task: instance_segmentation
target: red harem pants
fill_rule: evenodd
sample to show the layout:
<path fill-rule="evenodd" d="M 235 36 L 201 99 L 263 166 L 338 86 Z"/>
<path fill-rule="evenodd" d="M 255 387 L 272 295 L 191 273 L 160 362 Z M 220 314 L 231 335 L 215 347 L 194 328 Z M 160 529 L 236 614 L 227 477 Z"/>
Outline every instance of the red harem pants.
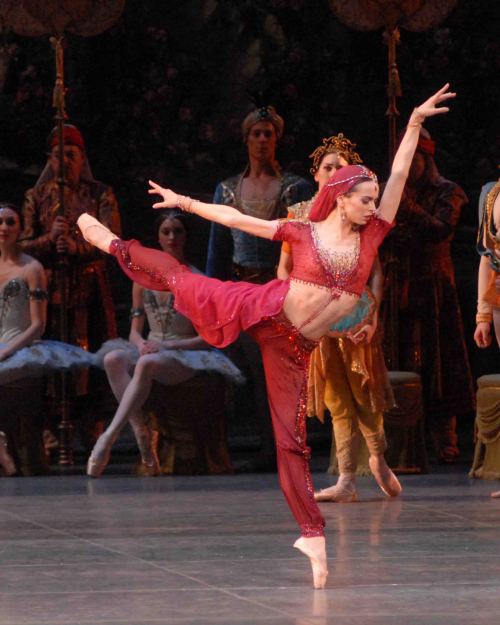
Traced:
<path fill-rule="evenodd" d="M 307 340 L 282 314 L 263 314 L 258 322 L 249 326 L 241 320 L 251 318 L 244 311 L 249 308 L 260 310 L 260 299 L 267 300 L 280 289 L 279 283 L 264 285 L 224 282 L 189 272 L 167 253 L 142 247 L 138 243 L 115 240 L 110 250 L 129 277 L 146 288 L 165 291 L 170 290 L 175 296 L 175 307 L 194 322 L 197 330 L 206 341 L 219 347 L 236 338 L 243 328 L 257 341 L 261 351 L 266 378 L 267 392 L 277 449 L 277 460 L 280 484 L 290 508 L 305 537 L 322 536 L 324 532 L 324 520 L 315 501 L 309 467 L 310 451 L 306 444 L 307 371 L 311 352 L 316 346 L 315 342 Z M 226 326 L 227 334 L 213 327 L 213 323 L 218 317 L 232 319 L 231 324 Z M 191 319 L 190 310 L 197 321 Z"/>
<path fill-rule="evenodd" d="M 306 443 L 307 373 L 311 353 L 318 343 L 305 339 L 298 330 L 281 314 L 264 320 L 249 328 L 248 332 L 257 342 L 261 351 L 266 379 L 267 391 L 277 451 L 277 462 L 280 485 L 289 506 L 301 529 L 301 534 L 306 537 L 323 536 L 325 522 L 315 501 L 309 466 L 310 450 Z"/>

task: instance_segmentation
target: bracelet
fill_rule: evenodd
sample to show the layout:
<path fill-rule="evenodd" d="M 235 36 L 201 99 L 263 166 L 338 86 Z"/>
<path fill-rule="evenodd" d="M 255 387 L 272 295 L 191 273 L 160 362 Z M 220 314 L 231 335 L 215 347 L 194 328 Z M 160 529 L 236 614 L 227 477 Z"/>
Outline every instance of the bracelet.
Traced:
<path fill-rule="evenodd" d="M 192 213 L 192 205 L 196 200 L 193 199 L 187 196 L 177 195 L 177 204 L 179 208 L 180 208 L 185 212 Z"/>
<path fill-rule="evenodd" d="M 487 323 L 491 323 L 493 318 L 492 314 L 490 311 L 489 313 L 485 312 L 478 312 L 476 315 L 476 324 L 483 323 L 483 322 Z"/>
<path fill-rule="evenodd" d="M 422 126 L 422 125 L 425 120 L 425 115 L 422 114 L 416 106 L 413 111 L 410 117 L 408 124 L 409 127 L 418 127 Z"/>

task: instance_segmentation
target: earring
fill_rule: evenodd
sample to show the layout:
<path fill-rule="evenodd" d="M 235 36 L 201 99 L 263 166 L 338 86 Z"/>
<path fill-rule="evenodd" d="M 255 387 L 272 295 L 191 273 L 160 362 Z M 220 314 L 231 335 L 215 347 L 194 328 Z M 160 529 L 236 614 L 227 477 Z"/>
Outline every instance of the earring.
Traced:
<path fill-rule="evenodd" d="M 346 215 L 345 210 L 343 206 L 340 206 L 340 217 L 342 222 L 344 223 L 346 220 Z"/>

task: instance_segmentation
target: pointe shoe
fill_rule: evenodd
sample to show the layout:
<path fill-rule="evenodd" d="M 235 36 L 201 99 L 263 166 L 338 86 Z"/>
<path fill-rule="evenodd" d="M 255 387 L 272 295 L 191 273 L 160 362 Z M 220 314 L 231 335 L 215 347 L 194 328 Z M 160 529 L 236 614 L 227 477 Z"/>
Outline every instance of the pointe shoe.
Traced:
<path fill-rule="evenodd" d="M 152 432 L 146 425 L 144 428 L 136 429 L 135 434 L 137 443 L 140 452 L 143 469 L 142 475 L 154 477 L 161 474 L 160 465 L 156 450 L 158 437 L 156 432 Z"/>
<path fill-rule="evenodd" d="M 11 477 L 17 473 L 17 469 L 14 461 L 8 450 L 8 446 L 6 434 L 2 431 L 0 431 L 0 465 L 2 466 L 6 476 Z"/>
<path fill-rule="evenodd" d="M 500 498 L 500 491 L 495 491 L 490 494 L 490 497 L 495 498 Z"/>
<path fill-rule="evenodd" d="M 94 478 L 98 478 L 101 476 L 109 462 L 111 454 L 111 444 L 105 449 L 103 460 L 98 460 L 93 457 L 94 449 L 91 453 L 90 457 L 88 458 L 86 472 L 87 475 Z"/>
<path fill-rule="evenodd" d="M 307 538 L 302 536 L 292 545 L 309 558 L 313 574 L 313 585 L 314 589 L 323 589 L 325 586 L 328 574 L 325 541 L 324 537 Z"/>
<path fill-rule="evenodd" d="M 358 498 L 356 487 L 354 483 L 350 482 L 340 483 L 339 481 L 336 485 L 319 491 L 314 493 L 314 498 L 316 502 L 324 502 L 347 503 L 356 502 Z"/>
<path fill-rule="evenodd" d="M 87 213 L 83 213 L 77 220 L 77 224 L 81 231 L 84 239 L 104 252 L 109 253 L 111 242 L 119 238 L 118 236 L 114 234 L 99 221 Z"/>
<path fill-rule="evenodd" d="M 402 491 L 402 487 L 398 479 L 386 463 L 384 459 L 378 461 L 374 456 L 370 456 L 369 461 L 369 465 L 373 475 L 378 485 L 385 494 L 390 497 L 398 497 Z"/>

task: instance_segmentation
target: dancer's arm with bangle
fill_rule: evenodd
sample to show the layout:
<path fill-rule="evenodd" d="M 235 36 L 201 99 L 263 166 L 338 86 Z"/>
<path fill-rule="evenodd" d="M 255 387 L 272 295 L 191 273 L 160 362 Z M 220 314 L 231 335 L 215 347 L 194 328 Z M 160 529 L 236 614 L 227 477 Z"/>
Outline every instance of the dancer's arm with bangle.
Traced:
<path fill-rule="evenodd" d="M 193 213 L 201 217 L 211 221 L 231 228 L 235 228 L 258 237 L 272 239 L 276 230 L 277 220 L 269 221 L 246 215 L 234 208 L 230 206 L 218 204 L 209 204 L 184 196 L 179 195 L 170 189 L 166 189 L 154 182 L 150 180 L 149 183 L 151 187 L 148 194 L 156 194 L 162 196 L 163 201 L 153 204 L 153 208 L 157 209 L 178 207 L 184 211 Z"/>
<path fill-rule="evenodd" d="M 485 295 L 489 288 L 492 282 L 494 272 L 491 267 L 489 259 L 485 256 L 481 256 L 478 274 L 478 295 L 476 321 L 476 329 L 474 333 L 474 339 L 478 347 L 485 348 L 491 344 L 492 338 L 491 334 L 492 312 L 492 305 L 485 299 Z"/>

